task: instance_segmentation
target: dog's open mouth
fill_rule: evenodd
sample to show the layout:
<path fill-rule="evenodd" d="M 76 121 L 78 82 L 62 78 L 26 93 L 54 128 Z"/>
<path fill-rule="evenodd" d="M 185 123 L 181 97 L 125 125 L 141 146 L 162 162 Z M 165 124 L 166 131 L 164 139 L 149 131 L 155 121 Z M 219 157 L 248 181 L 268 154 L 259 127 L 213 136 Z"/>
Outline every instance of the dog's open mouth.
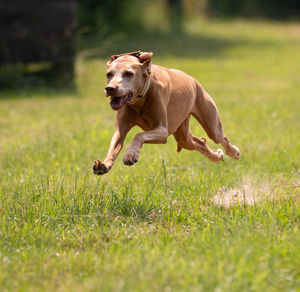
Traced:
<path fill-rule="evenodd" d="M 121 97 L 112 97 L 110 98 L 110 102 L 111 108 L 115 110 L 119 110 L 121 108 L 125 105 L 132 100 L 133 94 L 131 93 L 127 93 L 125 96 Z"/>

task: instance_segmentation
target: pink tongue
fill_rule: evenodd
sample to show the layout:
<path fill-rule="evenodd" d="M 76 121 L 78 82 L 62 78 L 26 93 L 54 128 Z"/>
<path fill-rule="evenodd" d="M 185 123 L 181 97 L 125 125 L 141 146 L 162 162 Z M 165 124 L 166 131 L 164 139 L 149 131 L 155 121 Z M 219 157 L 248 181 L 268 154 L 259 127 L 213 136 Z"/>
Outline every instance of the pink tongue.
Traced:
<path fill-rule="evenodd" d="M 124 104 L 124 103 L 122 98 L 113 98 L 110 102 L 110 104 L 112 108 L 112 109 L 117 110 L 121 108 Z"/>

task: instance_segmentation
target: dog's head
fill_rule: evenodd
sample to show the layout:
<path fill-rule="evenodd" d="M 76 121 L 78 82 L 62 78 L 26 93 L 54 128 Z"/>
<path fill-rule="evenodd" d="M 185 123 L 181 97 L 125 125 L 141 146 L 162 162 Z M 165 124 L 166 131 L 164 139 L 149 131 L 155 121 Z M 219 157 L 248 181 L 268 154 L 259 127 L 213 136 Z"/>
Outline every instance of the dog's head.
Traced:
<path fill-rule="evenodd" d="M 113 110 L 119 110 L 128 103 L 134 103 L 143 90 L 146 82 L 151 73 L 151 60 L 153 53 L 149 52 L 145 52 L 137 51 L 139 52 L 134 52 L 111 56 L 109 61 L 107 63 L 107 70 L 106 74 L 107 78 L 107 85 L 105 89 L 105 95 L 110 97 L 110 104 Z"/>

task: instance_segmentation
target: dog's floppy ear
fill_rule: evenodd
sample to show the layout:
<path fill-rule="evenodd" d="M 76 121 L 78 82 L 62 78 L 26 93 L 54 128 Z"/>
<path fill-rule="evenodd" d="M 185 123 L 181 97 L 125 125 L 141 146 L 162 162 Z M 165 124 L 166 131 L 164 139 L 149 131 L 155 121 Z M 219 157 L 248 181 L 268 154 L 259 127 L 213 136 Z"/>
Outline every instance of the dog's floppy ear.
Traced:
<path fill-rule="evenodd" d="M 121 56 L 119 55 L 112 55 L 106 65 L 108 66 L 109 65 L 115 60 L 119 57 Z"/>
<path fill-rule="evenodd" d="M 138 58 L 139 58 L 140 62 L 141 62 L 144 69 L 148 74 L 151 74 L 151 62 L 153 54 L 152 52 L 141 52 Z"/>
<path fill-rule="evenodd" d="M 141 63 L 141 61 L 139 57 L 141 55 L 141 51 L 137 51 L 133 52 L 125 53 L 117 55 L 112 55 L 107 63 L 107 67 L 109 65 L 118 58 L 122 56 L 127 56 L 125 55 L 133 56 L 139 59 Z"/>
<path fill-rule="evenodd" d="M 146 61 L 151 61 L 153 54 L 152 52 L 140 52 L 139 56 L 138 57 L 141 63 L 148 62 Z"/>

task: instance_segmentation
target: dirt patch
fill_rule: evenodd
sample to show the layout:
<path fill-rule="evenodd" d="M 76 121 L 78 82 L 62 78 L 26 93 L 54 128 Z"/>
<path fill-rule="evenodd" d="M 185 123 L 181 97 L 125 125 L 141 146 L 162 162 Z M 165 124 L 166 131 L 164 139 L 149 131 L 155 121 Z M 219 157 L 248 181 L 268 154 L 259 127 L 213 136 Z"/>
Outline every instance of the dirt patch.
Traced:
<path fill-rule="evenodd" d="M 220 206 L 224 206 L 226 209 L 234 205 L 239 204 L 253 205 L 258 202 L 260 202 L 265 199 L 274 200 L 274 193 L 271 184 L 267 183 L 256 183 L 252 182 L 248 179 L 244 180 L 240 188 L 231 188 L 221 187 L 213 197 L 212 200 L 213 204 Z"/>

